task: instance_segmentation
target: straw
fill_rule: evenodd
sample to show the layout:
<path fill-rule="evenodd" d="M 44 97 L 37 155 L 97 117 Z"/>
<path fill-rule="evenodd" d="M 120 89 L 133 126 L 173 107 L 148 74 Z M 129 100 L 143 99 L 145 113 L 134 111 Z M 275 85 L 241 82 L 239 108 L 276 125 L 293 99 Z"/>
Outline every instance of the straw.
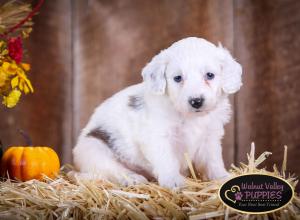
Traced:
<path fill-rule="evenodd" d="M 202 219 L 226 219 L 230 220 L 237 219 L 300 219 L 300 200 L 299 196 L 295 194 L 291 203 L 284 208 L 273 213 L 257 215 L 250 215 L 242 214 L 225 207 L 218 197 L 218 191 L 223 182 L 221 180 L 205 181 L 201 181 L 194 171 L 190 159 L 186 156 L 193 178 L 187 178 L 186 185 L 177 190 L 172 190 L 161 187 L 156 182 L 125 187 L 112 183 L 104 181 L 86 180 L 79 180 L 75 181 L 68 177 L 67 173 L 71 169 L 67 166 L 62 168 L 60 176 L 53 180 L 46 177 L 44 181 L 33 180 L 25 182 L 19 182 L 9 179 L 0 181 L 0 219 L 71 219 L 75 220 L 84 219 L 189 219 L 193 220 Z M 275 165 L 273 171 L 257 168 L 271 153 L 266 151 L 256 159 L 254 158 L 255 146 L 252 144 L 247 164 L 242 163 L 238 166 L 232 165 L 230 172 L 232 176 L 243 174 L 252 173 L 271 174 L 278 177 L 285 178 L 294 188 L 298 181 L 295 176 L 286 174 L 287 152 L 286 146 L 281 171 L 279 171 Z"/>

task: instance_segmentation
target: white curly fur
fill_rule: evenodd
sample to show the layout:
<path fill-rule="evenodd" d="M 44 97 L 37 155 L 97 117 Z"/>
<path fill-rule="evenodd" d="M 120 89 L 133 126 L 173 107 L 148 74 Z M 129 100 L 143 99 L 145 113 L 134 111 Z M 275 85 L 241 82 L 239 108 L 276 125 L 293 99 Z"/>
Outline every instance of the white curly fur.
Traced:
<path fill-rule="evenodd" d="M 196 170 L 210 179 L 220 178 L 227 175 L 222 158 L 221 140 L 224 133 L 224 126 L 230 119 L 230 106 L 227 95 L 238 91 L 241 85 L 242 68 L 221 45 L 217 46 L 203 39 L 193 37 L 180 40 L 158 54 L 145 67 L 142 72 L 144 82 L 129 87 L 117 93 L 97 107 L 90 120 L 80 135 L 77 144 L 73 150 L 74 164 L 81 171 L 75 175 L 80 178 L 101 178 L 125 184 L 131 184 L 143 182 L 150 178 L 156 178 L 160 185 L 172 188 L 184 184 L 184 177 L 188 172 L 187 164 L 184 158 L 184 153 L 188 153 L 195 166 Z M 189 100 L 199 97 L 204 99 L 203 105 L 199 108 L 192 107 Z M 174 77 L 179 75 L 183 77 L 181 82 L 175 82 Z M 208 72 L 213 73 L 215 77 L 209 80 L 206 75 Z"/>

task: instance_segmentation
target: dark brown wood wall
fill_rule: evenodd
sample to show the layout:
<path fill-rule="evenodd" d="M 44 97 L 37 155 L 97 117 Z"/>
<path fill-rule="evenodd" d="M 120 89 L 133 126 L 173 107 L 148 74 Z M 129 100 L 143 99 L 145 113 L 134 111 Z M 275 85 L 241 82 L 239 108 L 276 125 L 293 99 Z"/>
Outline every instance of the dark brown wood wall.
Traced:
<path fill-rule="evenodd" d="M 242 64 L 244 68 L 244 84 L 243 88 L 236 96 L 236 138 L 237 146 L 236 156 L 238 160 L 245 160 L 248 147 L 251 141 L 255 141 L 258 153 L 261 153 L 266 150 L 271 151 L 273 154 L 268 161 L 269 166 L 282 160 L 283 149 L 283 145 L 288 145 L 288 167 L 290 171 L 295 172 L 300 176 L 300 95 L 300 36 L 300 1 L 286 0 L 264 1 L 255 0 L 251 1 L 234 1 L 234 25 L 235 29 L 234 38 L 234 51 L 237 58 Z"/>
<path fill-rule="evenodd" d="M 59 153 L 63 163 L 71 161 L 71 150 L 80 131 L 97 105 L 117 91 L 131 84 L 141 81 L 140 70 L 155 54 L 175 41 L 188 36 L 203 37 L 215 43 L 220 42 L 231 51 L 244 68 L 243 81 L 244 85 L 239 93 L 231 98 L 234 109 L 234 114 L 230 124 L 226 128 L 226 133 L 223 142 L 224 155 L 227 167 L 234 162 L 245 160 L 251 141 L 255 141 L 259 153 L 266 150 L 274 152 L 268 164 L 281 163 L 284 143 L 289 146 L 288 169 L 300 175 L 299 159 L 300 155 L 300 80 L 298 76 L 300 72 L 300 38 L 300 2 L 296 0 L 186 0 L 121 0 L 52 0 L 45 2 L 39 15 L 34 18 L 34 30 L 28 42 L 28 58 L 33 68 L 30 76 L 36 89 L 35 94 L 24 97 L 19 105 L 11 110 L 0 107 L 0 137 L 6 146 L 23 143 L 16 130 L 21 128 L 30 134 L 36 144 L 53 146 Z"/>

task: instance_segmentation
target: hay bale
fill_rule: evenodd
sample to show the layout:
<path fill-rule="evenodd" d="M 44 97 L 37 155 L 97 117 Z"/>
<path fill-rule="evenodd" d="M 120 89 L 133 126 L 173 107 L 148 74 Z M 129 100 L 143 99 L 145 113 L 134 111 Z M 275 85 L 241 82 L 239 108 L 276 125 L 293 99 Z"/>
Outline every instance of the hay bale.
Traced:
<path fill-rule="evenodd" d="M 35 180 L 24 182 L 18 182 L 8 179 L 0 182 L 0 219 L 103 219 L 185 219 L 189 218 L 193 220 L 200 219 L 300 219 L 300 198 L 295 194 L 292 202 L 283 209 L 272 213 L 260 215 L 247 215 L 236 212 L 225 207 L 218 197 L 218 191 L 222 183 L 221 181 L 201 181 L 194 178 L 188 178 L 185 186 L 177 190 L 171 190 L 161 187 L 156 183 L 152 183 L 125 187 L 119 186 L 109 182 L 89 181 L 73 181 L 66 174 L 68 168 L 64 167 L 59 177 L 53 180 L 46 178 L 44 182 Z M 241 174 L 254 173 L 270 174 L 284 178 L 295 188 L 298 180 L 293 176 L 287 175 L 285 171 L 286 165 L 286 155 L 280 172 L 275 165 L 272 172 L 262 169 L 256 167 L 263 162 L 270 153 L 266 152 L 256 159 L 254 157 L 254 146 L 248 158 L 248 164 L 241 163 L 240 167 L 232 166 L 231 173 L 234 176 Z"/>

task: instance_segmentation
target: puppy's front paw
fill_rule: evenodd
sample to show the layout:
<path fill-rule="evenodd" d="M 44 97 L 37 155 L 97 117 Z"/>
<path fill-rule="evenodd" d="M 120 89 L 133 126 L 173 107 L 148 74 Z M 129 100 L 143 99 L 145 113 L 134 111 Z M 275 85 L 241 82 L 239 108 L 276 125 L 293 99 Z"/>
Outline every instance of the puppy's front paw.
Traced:
<path fill-rule="evenodd" d="M 208 173 L 208 178 L 211 180 L 228 180 L 226 179 L 230 178 L 230 173 L 225 170 L 226 169 L 221 169 L 219 170 L 215 169 Z"/>
<path fill-rule="evenodd" d="M 122 185 L 127 186 L 140 184 L 147 183 L 148 181 L 144 176 L 134 173 L 128 173 L 125 175 L 121 175 L 123 176 L 119 178 L 119 183 Z"/>
<path fill-rule="evenodd" d="M 98 173 L 93 173 L 81 172 L 71 171 L 67 173 L 68 178 L 69 178 L 74 181 L 79 181 L 90 180 L 88 181 L 93 180 L 91 181 L 96 180 L 103 180 L 103 177 Z"/>
<path fill-rule="evenodd" d="M 177 187 L 179 187 L 183 186 L 185 182 L 185 178 L 181 175 L 180 174 L 176 175 L 170 175 L 166 174 L 158 177 L 158 179 L 159 185 L 165 187 L 173 189 Z"/>

